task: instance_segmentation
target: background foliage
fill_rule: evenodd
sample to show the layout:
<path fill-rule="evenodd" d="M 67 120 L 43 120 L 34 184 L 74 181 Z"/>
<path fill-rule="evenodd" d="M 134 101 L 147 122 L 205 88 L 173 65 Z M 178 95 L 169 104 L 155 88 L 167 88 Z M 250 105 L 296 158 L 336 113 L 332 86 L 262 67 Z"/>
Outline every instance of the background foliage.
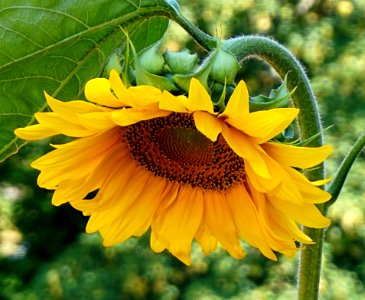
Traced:
<path fill-rule="evenodd" d="M 202 256 L 197 246 L 193 247 L 193 266 L 188 268 L 166 253 L 155 255 L 149 249 L 148 235 L 141 239 L 132 239 L 121 245 L 107 249 L 103 248 L 98 235 L 87 235 L 83 233 L 86 219 L 67 205 L 56 208 L 50 205 L 50 193 L 35 186 L 37 172 L 29 168 L 29 162 L 48 150 L 47 141 L 30 144 L 20 150 L 18 155 L 12 157 L 0 165 L 0 299 L 112 299 L 295 299 L 296 260 L 281 258 L 279 263 L 268 261 L 251 248 L 243 262 L 236 261 L 221 250 L 208 257 Z M 257 1 L 181 0 L 180 4 L 184 15 L 210 34 L 228 38 L 240 34 L 263 34 L 274 38 L 289 48 L 304 64 L 318 97 L 325 127 L 333 125 L 326 133 L 327 141 L 335 146 L 334 153 L 327 166 L 329 176 L 333 175 L 340 160 L 365 127 L 365 1 L 323 0 L 289 1 L 269 0 Z M 323 274 L 320 289 L 322 299 L 365 299 L 365 183 L 364 179 L 365 158 L 363 153 L 356 164 L 339 199 L 329 212 L 334 224 L 327 232 Z M 245 79 L 252 95 L 265 92 L 279 83 L 276 75 L 269 67 L 255 60 L 244 61 L 240 76 Z M 172 26 L 168 39 L 168 48 L 175 49 L 186 47 L 205 55 L 177 26 Z"/>

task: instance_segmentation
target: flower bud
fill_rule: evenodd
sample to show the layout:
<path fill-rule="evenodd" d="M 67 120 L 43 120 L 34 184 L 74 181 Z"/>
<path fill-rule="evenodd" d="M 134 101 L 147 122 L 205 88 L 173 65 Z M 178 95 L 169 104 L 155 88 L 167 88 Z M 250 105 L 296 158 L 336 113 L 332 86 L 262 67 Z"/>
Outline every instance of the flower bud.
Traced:
<path fill-rule="evenodd" d="M 158 41 L 158 42 L 143 50 L 138 57 L 140 65 L 148 72 L 154 74 L 159 74 L 163 73 L 165 64 L 165 61 L 163 56 L 160 50 L 161 45 L 161 41 Z"/>
<path fill-rule="evenodd" d="M 212 68 L 210 74 L 211 79 L 217 82 L 224 84 L 233 84 L 235 77 L 237 73 L 240 68 L 240 66 L 235 56 L 226 50 L 221 48 L 217 48 L 217 53 L 213 62 Z"/>
<path fill-rule="evenodd" d="M 198 64 L 198 59 L 199 61 L 197 54 L 190 54 L 188 50 L 184 50 L 180 52 L 176 52 L 166 51 L 164 55 L 166 62 L 170 69 L 173 74 L 188 74 L 193 72 L 196 68 Z"/>

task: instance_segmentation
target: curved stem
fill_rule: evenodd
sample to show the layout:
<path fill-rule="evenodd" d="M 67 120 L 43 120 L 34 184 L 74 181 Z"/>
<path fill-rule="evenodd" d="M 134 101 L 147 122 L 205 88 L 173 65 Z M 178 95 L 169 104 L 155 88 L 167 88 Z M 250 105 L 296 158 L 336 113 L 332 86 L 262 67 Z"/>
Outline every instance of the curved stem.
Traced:
<path fill-rule="evenodd" d="M 289 90 L 298 87 L 292 96 L 293 104 L 300 109 L 300 113 L 298 117 L 302 139 L 306 139 L 322 131 L 318 110 L 315 97 L 308 78 L 303 68 L 296 58 L 284 47 L 272 39 L 260 36 L 245 36 L 228 40 L 223 43 L 222 48 L 226 49 L 236 56 L 241 60 L 251 56 L 257 56 L 268 63 L 279 73 L 282 78 L 288 73 L 288 86 Z M 312 145 L 319 146 L 323 144 L 321 133 Z"/>
<path fill-rule="evenodd" d="M 156 6 L 156 4 L 152 2 L 144 7 L 138 9 L 137 13 L 133 17 L 131 22 L 135 22 L 141 19 L 145 19 L 157 16 L 161 16 L 166 17 L 176 22 L 190 34 L 190 36 L 194 38 L 199 45 L 207 51 L 210 51 L 217 47 L 218 39 L 215 38 L 207 34 L 201 30 L 187 19 L 181 14 L 177 3 L 174 1 L 165 0 L 167 5 L 168 6 Z"/>
<path fill-rule="evenodd" d="M 312 146 L 320 146 L 323 144 L 322 129 L 319 113 L 315 97 L 308 78 L 303 68 L 296 58 L 284 47 L 278 43 L 268 38 L 259 36 L 244 36 L 237 38 L 228 40 L 223 43 L 222 47 L 235 55 L 240 59 L 244 59 L 250 56 L 257 56 L 268 63 L 275 68 L 282 78 L 288 73 L 288 87 L 291 91 L 294 87 L 298 87 L 292 96 L 293 104 L 301 110 L 298 118 L 302 139 L 307 139 L 317 134 L 317 138 L 313 140 Z M 304 228 L 304 232 L 314 240 L 316 244 L 305 247 L 301 253 L 298 281 L 298 300 L 313 300 L 318 299 L 318 292 L 320 276 L 322 252 L 324 233 L 324 229 L 318 229 Z M 324 179 L 324 169 L 323 164 L 308 174 L 308 177 L 312 180 Z M 318 207 L 323 214 L 325 209 L 323 205 Z"/>
<path fill-rule="evenodd" d="M 328 192 L 332 195 L 332 199 L 328 202 L 325 203 L 325 209 L 328 209 L 337 199 L 339 195 L 344 184 L 348 174 L 353 164 L 357 157 L 365 146 L 365 133 L 363 133 L 358 139 L 352 147 L 346 156 L 343 160 L 340 166 L 334 179 L 328 189 Z"/>
<path fill-rule="evenodd" d="M 199 45 L 203 47 L 205 50 L 210 51 L 217 47 L 218 40 L 215 38 L 205 33 L 184 17 L 176 7 L 173 7 L 173 12 L 172 19 L 188 32 L 196 41 Z"/>

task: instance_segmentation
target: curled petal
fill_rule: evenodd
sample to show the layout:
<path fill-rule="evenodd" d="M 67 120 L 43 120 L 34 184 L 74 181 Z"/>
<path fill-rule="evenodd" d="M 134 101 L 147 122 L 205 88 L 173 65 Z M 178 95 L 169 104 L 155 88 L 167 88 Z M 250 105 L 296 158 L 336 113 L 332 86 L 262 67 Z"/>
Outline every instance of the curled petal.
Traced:
<path fill-rule="evenodd" d="M 249 97 L 247 88 L 245 83 L 241 80 L 234 90 L 234 91 L 230 98 L 224 111 L 219 117 L 223 118 L 234 119 L 244 119 L 249 112 Z"/>
<path fill-rule="evenodd" d="M 144 111 L 137 110 L 126 108 L 122 108 L 124 109 L 115 110 L 112 114 L 112 119 L 113 121 L 116 125 L 125 126 L 131 125 L 140 122 L 140 121 L 152 119 L 169 115 L 172 112 L 162 110 L 152 111 L 148 110 Z"/>
<path fill-rule="evenodd" d="M 192 112 L 195 111 L 206 111 L 212 114 L 214 113 L 212 100 L 211 99 L 208 93 L 204 87 L 197 79 L 193 78 L 192 77 L 190 84 L 188 100 L 187 105 L 188 110 Z"/>
<path fill-rule="evenodd" d="M 193 113 L 195 124 L 197 129 L 212 141 L 214 142 L 216 141 L 219 134 L 220 134 L 222 130 L 222 126 L 220 120 L 219 120 L 214 116 L 208 113 L 200 111 L 198 111 Z"/>
<path fill-rule="evenodd" d="M 227 119 L 226 122 L 248 135 L 255 138 L 255 142 L 260 144 L 266 142 L 280 133 L 290 125 L 295 118 L 299 112 L 299 110 L 295 108 L 278 108 L 264 111 L 260 111 L 254 112 L 249 114 L 243 118 Z"/>
<path fill-rule="evenodd" d="M 161 96 L 159 100 L 159 108 L 163 110 L 175 112 L 186 113 L 189 111 L 186 107 L 187 103 L 186 105 L 188 99 L 184 96 L 174 96 L 170 93 L 168 91 L 164 91 Z"/>
<path fill-rule="evenodd" d="M 109 107 L 118 108 L 122 107 L 126 105 L 121 99 L 119 99 L 112 93 L 110 81 L 104 78 L 96 78 L 87 82 L 85 88 L 85 95 L 88 100 L 95 103 L 103 105 Z"/>
<path fill-rule="evenodd" d="M 259 146 L 256 145 L 250 142 L 249 138 L 241 132 L 234 128 L 230 128 L 227 126 L 223 126 L 222 133 L 225 139 L 228 144 L 237 155 L 241 157 L 250 164 L 255 173 L 264 178 L 269 179 L 272 177 L 263 158 Z"/>
<path fill-rule="evenodd" d="M 267 153 L 277 161 L 282 164 L 293 167 L 304 168 L 302 169 L 310 168 L 317 165 L 327 159 L 332 151 L 332 147 L 327 145 L 319 147 L 302 147 L 271 142 L 263 144 L 263 147 Z"/>

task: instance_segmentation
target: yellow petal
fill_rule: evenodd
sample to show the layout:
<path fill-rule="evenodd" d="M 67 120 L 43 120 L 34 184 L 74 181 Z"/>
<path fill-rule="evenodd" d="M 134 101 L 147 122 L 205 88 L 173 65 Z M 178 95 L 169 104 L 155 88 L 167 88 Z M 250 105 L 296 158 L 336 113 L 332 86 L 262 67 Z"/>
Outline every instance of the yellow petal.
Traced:
<path fill-rule="evenodd" d="M 164 241 L 168 246 L 168 250 L 175 256 L 187 265 L 191 265 L 190 250 L 192 241 L 201 223 L 203 214 L 203 196 L 202 191 L 186 186 L 181 186 L 176 200 L 163 211 L 159 212 L 152 223 L 152 229 L 158 239 Z"/>
<path fill-rule="evenodd" d="M 314 242 L 299 229 L 296 223 L 287 215 L 281 212 L 275 205 L 275 200 L 270 201 L 270 196 L 256 191 L 252 185 L 249 178 L 248 183 L 252 197 L 256 204 L 258 208 L 258 213 L 264 215 L 264 222 L 266 225 L 267 230 L 271 231 L 273 236 L 278 236 L 279 239 L 293 239 L 300 242 L 310 244 Z"/>
<path fill-rule="evenodd" d="M 118 147 L 113 147 L 114 151 L 110 147 L 102 154 L 105 154 L 104 159 L 97 165 L 92 173 L 88 174 L 80 180 L 74 180 L 74 178 L 70 178 L 69 180 L 59 183 L 53 195 L 52 202 L 53 205 L 59 205 L 66 202 L 71 202 L 71 205 L 75 208 L 84 212 L 89 212 L 90 209 L 94 210 L 101 205 L 97 196 L 97 200 L 93 199 L 83 200 L 89 193 L 99 189 L 111 173 L 115 172 L 116 166 L 123 165 L 126 156 L 129 155 L 129 149 L 125 149 Z M 127 173 L 127 166 L 122 171 Z M 125 177 L 129 178 L 131 173 Z M 134 167 L 132 171 L 135 171 Z"/>
<path fill-rule="evenodd" d="M 111 70 L 109 78 L 110 86 L 113 91 L 117 97 L 119 101 L 120 101 L 126 105 L 124 106 L 133 106 L 133 100 L 127 88 L 122 81 L 118 73 L 115 70 Z"/>
<path fill-rule="evenodd" d="M 295 118 L 299 112 L 299 109 L 293 108 L 278 108 L 274 109 L 254 112 L 247 115 L 243 118 L 227 119 L 226 122 L 248 135 L 256 138 L 256 143 L 262 143 L 267 141 L 274 137 L 280 133 L 289 126 L 289 125 Z"/>
<path fill-rule="evenodd" d="M 52 204 L 56 206 L 66 203 L 75 199 L 79 200 L 86 196 L 84 193 L 81 193 L 81 196 L 79 191 L 83 189 L 85 181 L 85 178 L 82 178 L 78 179 L 59 183 L 53 194 L 52 199 Z M 91 191 L 90 192 L 94 190 L 93 188 L 87 190 Z"/>
<path fill-rule="evenodd" d="M 159 206 L 156 210 L 155 215 L 157 216 L 170 206 L 177 198 L 178 193 L 180 188 L 180 184 L 170 182 L 167 186 L 164 194 L 161 198 L 161 200 Z M 155 231 L 151 230 L 151 235 L 150 242 L 152 250 L 156 252 L 161 252 L 165 249 L 168 248 L 168 243 L 160 239 L 156 236 Z M 151 224 L 151 228 L 155 228 L 152 224 L 156 222 L 156 218 L 154 218 Z"/>
<path fill-rule="evenodd" d="M 105 226 L 110 226 L 113 222 L 117 222 L 124 214 L 131 205 L 141 197 L 143 200 L 143 192 L 145 189 L 147 180 L 151 175 L 145 170 L 141 170 L 141 168 L 135 169 L 135 171 L 129 179 L 126 179 L 127 172 L 123 172 L 123 165 L 118 168 L 116 168 L 117 172 L 113 173 L 100 189 L 97 196 L 102 199 L 99 201 L 103 203 L 93 210 L 91 216 L 87 225 L 86 230 L 89 233 L 99 230 Z"/>
<path fill-rule="evenodd" d="M 333 178 L 331 176 L 330 178 L 322 179 L 323 180 L 312 181 L 311 183 L 315 186 L 321 186 L 326 184 L 330 182 L 330 180 L 331 182 Z"/>
<path fill-rule="evenodd" d="M 240 244 L 238 232 L 236 226 L 234 222 L 233 215 L 227 202 L 226 196 L 222 193 L 210 191 L 206 191 L 204 195 L 205 199 L 204 217 L 204 221 L 206 224 L 211 235 L 215 236 L 226 250 L 234 257 L 238 259 L 242 259 L 245 255 L 245 254 Z"/>
<path fill-rule="evenodd" d="M 155 234 L 153 230 L 151 233 L 150 240 L 150 244 L 151 248 L 154 252 L 159 253 L 166 249 L 168 245 L 164 242 L 158 239 Z"/>
<path fill-rule="evenodd" d="M 73 114 L 79 114 L 95 112 L 107 111 L 110 109 L 102 107 L 86 101 L 76 100 L 67 102 L 58 100 L 49 95 L 45 92 L 45 96 L 48 104 L 52 110 L 65 119 L 65 120 L 69 118 L 70 114 L 73 116 Z"/>
<path fill-rule="evenodd" d="M 163 110 L 175 112 L 185 113 L 188 112 L 187 107 L 186 109 L 186 104 L 188 100 L 185 96 L 181 95 L 179 96 L 175 96 L 165 90 L 162 94 L 159 100 L 159 108 Z"/>
<path fill-rule="evenodd" d="M 92 112 L 94 113 L 79 114 L 75 116 L 83 126 L 84 127 L 89 130 L 94 131 L 103 131 L 108 130 L 116 126 L 112 119 L 112 112 Z"/>
<path fill-rule="evenodd" d="M 282 182 L 282 179 L 277 176 L 272 176 L 271 178 L 267 179 L 257 175 L 257 174 L 253 169 L 249 163 L 245 163 L 245 170 L 247 174 L 255 188 L 256 189 L 261 192 L 266 193 L 273 191 L 274 191 L 279 188 Z"/>
<path fill-rule="evenodd" d="M 165 192 L 164 196 L 163 196 L 159 206 L 156 211 L 156 216 L 157 216 L 162 213 L 175 202 L 178 197 L 180 190 L 181 185 L 179 183 L 173 182 L 169 182 L 165 191 Z M 156 217 L 155 220 L 153 221 L 156 221 Z"/>
<path fill-rule="evenodd" d="M 40 124 L 35 124 L 37 125 L 33 125 L 23 128 L 19 128 L 14 131 L 15 135 L 20 138 L 26 140 L 37 140 L 49 137 L 60 134 L 58 130 L 51 128 L 45 126 Z"/>
<path fill-rule="evenodd" d="M 331 194 L 317 187 L 311 182 L 302 174 L 298 171 L 292 168 L 288 167 L 285 168 L 288 173 L 293 179 L 295 181 L 296 185 L 301 193 L 305 202 L 310 203 L 323 203 L 331 199 Z"/>
<path fill-rule="evenodd" d="M 261 193 L 255 190 L 251 184 L 249 180 L 247 182 L 250 189 L 251 195 L 257 209 L 258 215 L 262 229 L 264 235 L 271 248 L 282 253 L 286 255 L 294 255 L 297 250 L 297 248 L 294 242 L 295 238 L 299 235 L 297 233 L 298 229 L 293 233 L 289 231 L 284 225 L 287 220 L 282 214 L 278 214 L 277 211 L 266 198 L 266 194 Z M 308 237 L 304 240 L 307 242 L 312 242 Z M 300 241 L 303 241 L 302 234 L 298 237 L 300 237 Z"/>
<path fill-rule="evenodd" d="M 82 137 L 94 134 L 97 132 L 95 131 L 89 130 L 82 126 L 82 124 L 78 123 L 78 121 L 75 117 L 73 123 L 69 122 L 65 122 L 65 120 L 59 115 L 55 113 L 51 112 L 49 113 L 36 113 L 35 116 L 39 123 L 54 130 L 58 132 L 58 134 L 63 134 L 72 137 Z"/>
<path fill-rule="evenodd" d="M 88 100 L 92 102 L 97 103 L 109 107 L 120 108 L 126 105 L 112 93 L 110 81 L 104 78 L 96 78 L 88 81 L 85 86 L 85 95 Z"/>
<path fill-rule="evenodd" d="M 299 229 L 297 224 L 292 220 L 288 218 L 288 217 L 278 210 L 275 209 L 275 217 L 272 217 L 280 221 L 281 222 L 276 222 L 277 226 L 282 226 L 282 229 L 287 231 L 296 241 L 307 244 L 314 244 L 313 240 Z"/>
<path fill-rule="evenodd" d="M 154 118 L 167 116 L 172 112 L 161 110 L 149 110 L 143 111 L 139 110 L 135 110 L 131 108 L 124 108 L 122 109 L 116 110 L 112 112 L 112 119 L 115 124 L 122 126 L 126 126 L 134 124 L 144 120 L 154 119 Z"/>
<path fill-rule="evenodd" d="M 131 86 L 128 90 L 128 91 L 133 98 L 133 107 L 138 108 L 139 106 L 142 110 L 145 107 L 158 107 L 153 104 L 158 104 L 158 101 L 162 94 L 162 91 L 156 87 L 144 85 L 139 85 L 141 86 Z"/>
<path fill-rule="evenodd" d="M 265 157 L 266 162 L 270 169 L 273 178 L 279 178 L 281 182 L 279 186 L 275 189 L 271 191 L 266 191 L 270 194 L 274 194 L 276 196 L 286 200 L 289 202 L 293 202 L 297 204 L 301 204 L 305 202 L 301 193 L 297 185 L 297 181 L 287 172 L 287 169 L 280 165 L 274 160 L 270 157 Z"/>
<path fill-rule="evenodd" d="M 216 141 L 218 136 L 221 132 L 222 130 L 222 126 L 220 121 L 213 115 L 209 113 L 201 111 L 197 111 L 193 113 L 194 119 L 194 121 L 197 129 L 212 141 L 214 142 Z"/>
<path fill-rule="evenodd" d="M 221 117 L 231 118 L 233 119 L 240 118 L 244 118 L 247 116 L 245 115 L 249 113 L 249 96 L 247 88 L 245 83 L 241 80 L 235 89 L 228 102 L 226 107 L 224 111 L 220 116 Z"/>
<path fill-rule="evenodd" d="M 145 85 L 133 87 L 133 86 L 128 88 L 124 85 L 118 74 L 115 70 L 112 70 L 110 74 L 110 78 L 109 78 L 112 90 L 121 101 L 127 106 L 144 110 L 150 108 L 150 107 L 155 108 L 159 98 L 162 92 L 158 88 L 150 86 L 145 86 Z"/>
<path fill-rule="evenodd" d="M 109 228 L 101 228 L 100 232 L 104 239 L 104 246 L 110 246 L 122 242 L 132 236 L 140 236 L 145 233 L 150 226 L 152 218 L 160 201 L 166 185 L 166 181 L 164 179 L 156 178 L 150 175 L 145 185 L 145 189 L 148 190 L 148 194 L 145 194 L 134 201 L 125 211 L 120 213 L 119 219 L 112 223 Z"/>
<path fill-rule="evenodd" d="M 197 79 L 193 78 L 192 78 L 190 82 L 190 85 L 188 98 L 187 107 L 191 112 L 196 111 L 206 111 L 212 114 L 214 113 L 212 100 L 211 100 L 210 96 L 202 84 Z"/>
<path fill-rule="evenodd" d="M 237 155 L 241 157 L 250 164 L 255 173 L 259 176 L 263 178 L 270 179 L 271 177 L 270 173 L 262 156 L 259 146 L 255 144 L 251 143 L 250 139 L 241 132 L 234 128 L 226 126 L 223 126 L 222 133 L 227 143 L 230 147 Z"/>
<path fill-rule="evenodd" d="M 100 163 L 91 176 L 85 181 L 85 185 L 90 185 L 94 184 L 99 189 L 97 195 L 92 199 L 74 200 L 69 202 L 74 208 L 90 215 L 107 209 L 114 206 L 114 203 L 119 201 L 118 193 L 123 194 L 125 191 L 125 186 L 133 176 L 134 176 L 141 171 L 137 169 L 137 165 L 129 158 L 119 157 L 118 153 L 113 153 L 106 157 L 102 163 Z M 147 174 L 141 173 L 141 176 L 146 175 L 142 178 L 146 178 Z M 115 183 L 119 183 L 116 186 Z M 115 197 L 112 195 L 118 195 Z M 124 204 L 130 203 L 128 202 Z"/>
<path fill-rule="evenodd" d="M 230 206 L 232 210 L 233 217 L 240 235 L 241 235 L 243 239 L 253 246 L 258 248 L 265 256 L 271 259 L 276 261 L 277 257 L 267 243 L 265 239 L 258 219 L 257 210 L 253 203 L 252 199 L 247 192 L 244 186 L 239 186 L 236 188 L 232 189 L 230 193 L 227 194 L 227 199 Z"/>
<path fill-rule="evenodd" d="M 79 139 L 69 143 L 59 146 L 58 149 L 52 151 L 32 162 L 31 166 L 42 171 L 38 178 L 38 185 L 48 189 L 55 189 L 59 183 L 84 177 L 90 174 L 107 155 L 114 150 L 119 151 L 120 145 L 115 142 L 120 138 L 113 129 L 100 135 Z"/>
<path fill-rule="evenodd" d="M 313 204 L 308 204 L 296 205 L 292 203 L 287 202 L 273 196 L 270 200 L 272 204 L 284 214 L 288 216 L 297 222 L 305 226 L 313 228 L 325 228 L 331 225 L 331 221 L 327 217 L 323 216 L 316 206 Z"/>
<path fill-rule="evenodd" d="M 208 255 L 215 251 L 217 249 L 218 243 L 217 239 L 212 235 L 209 232 L 206 225 L 202 222 L 195 236 L 197 241 L 201 247 L 204 254 L 204 255 Z"/>
<path fill-rule="evenodd" d="M 332 151 L 331 147 L 327 145 L 319 147 L 302 147 L 271 142 L 263 144 L 264 150 L 272 157 L 281 164 L 287 165 L 293 167 L 304 168 L 310 168 L 317 165 L 325 160 L 329 156 Z"/>

